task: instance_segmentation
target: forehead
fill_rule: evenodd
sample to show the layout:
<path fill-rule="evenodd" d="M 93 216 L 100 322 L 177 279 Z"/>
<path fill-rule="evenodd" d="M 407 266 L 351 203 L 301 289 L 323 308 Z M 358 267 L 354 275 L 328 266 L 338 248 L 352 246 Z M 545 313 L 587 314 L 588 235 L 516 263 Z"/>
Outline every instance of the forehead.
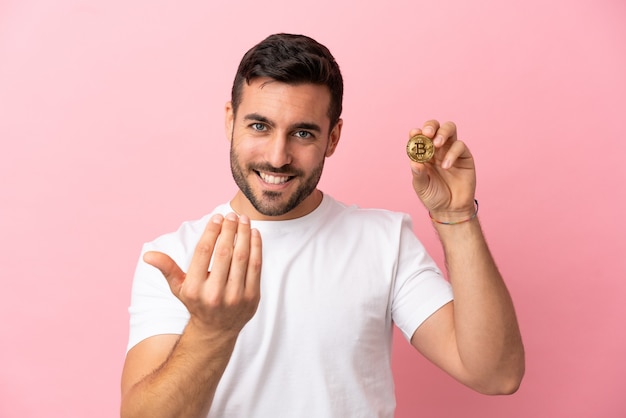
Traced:
<path fill-rule="evenodd" d="M 270 78 L 255 78 L 248 83 L 244 83 L 238 113 L 245 114 L 253 112 L 272 118 L 290 119 L 290 118 L 314 120 L 319 123 L 329 120 L 328 111 L 330 106 L 331 96 L 327 86 L 308 83 L 302 83 L 294 84 L 281 82 Z"/>

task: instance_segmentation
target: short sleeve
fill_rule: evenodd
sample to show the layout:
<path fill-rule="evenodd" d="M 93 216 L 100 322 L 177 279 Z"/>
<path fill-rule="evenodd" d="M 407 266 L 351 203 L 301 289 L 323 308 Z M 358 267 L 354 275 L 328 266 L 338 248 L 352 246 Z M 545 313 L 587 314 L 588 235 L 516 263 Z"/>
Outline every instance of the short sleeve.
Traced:
<path fill-rule="evenodd" d="M 181 334 L 189 319 L 189 313 L 185 307 L 172 293 L 166 280 L 158 269 L 144 262 L 141 256 L 137 264 L 133 281 L 129 311 L 130 317 L 130 329 L 127 350 L 129 350 L 139 342 L 151 336 L 163 334 Z M 145 252 L 156 249 L 150 244 L 145 244 L 141 252 L 142 256 Z"/>
<path fill-rule="evenodd" d="M 424 321 L 444 305 L 453 300 L 453 294 L 451 285 L 443 276 L 440 270 L 413 232 L 411 220 L 408 215 L 404 215 L 402 222 L 398 254 L 395 283 L 393 291 L 392 316 L 394 322 L 409 342 L 413 334 Z"/>

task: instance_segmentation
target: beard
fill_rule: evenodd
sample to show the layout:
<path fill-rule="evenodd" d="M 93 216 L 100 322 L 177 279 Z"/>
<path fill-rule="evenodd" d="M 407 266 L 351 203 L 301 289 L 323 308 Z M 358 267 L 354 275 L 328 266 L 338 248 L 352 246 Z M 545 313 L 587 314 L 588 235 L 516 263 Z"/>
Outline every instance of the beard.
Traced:
<path fill-rule="evenodd" d="M 295 169 L 288 165 L 279 168 L 273 167 L 267 164 L 249 164 L 244 168 L 239 162 L 239 157 L 237 153 L 231 145 L 230 152 L 231 173 L 235 182 L 244 195 L 258 212 L 266 216 L 280 216 L 289 212 L 294 209 L 308 197 L 316 188 L 322 174 L 324 163 L 324 158 L 320 163 L 309 175 L 305 177 L 305 173 L 300 170 Z M 252 175 L 259 176 L 258 171 L 262 171 L 275 174 L 282 174 L 299 178 L 304 180 L 292 194 L 285 199 L 283 192 L 269 191 L 262 191 L 260 196 L 256 196 L 246 176 Z"/>

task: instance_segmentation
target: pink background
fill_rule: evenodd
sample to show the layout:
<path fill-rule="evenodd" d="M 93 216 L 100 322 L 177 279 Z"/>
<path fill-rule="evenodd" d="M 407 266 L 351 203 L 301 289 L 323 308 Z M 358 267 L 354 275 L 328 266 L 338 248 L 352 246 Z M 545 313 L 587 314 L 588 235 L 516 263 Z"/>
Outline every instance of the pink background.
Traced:
<path fill-rule="evenodd" d="M 346 84 L 343 138 L 337 153 L 328 161 L 321 188 L 345 202 L 411 212 L 419 235 L 439 262 L 442 254 L 427 215 L 412 193 L 405 149 L 408 130 L 430 118 L 455 121 L 478 161 L 480 216 L 489 241 L 514 298 L 527 350 L 527 375 L 519 392 L 509 397 L 487 397 L 470 392 L 413 353 L 404 340 L 398 337 L 394 355 L 398 400 L 397 417 L 625 417 L 626 221 L 624 124 L 626 113 L 626 5 L 622 0 L 428 1 L 345 2 L 326 0 L 299 4 L 292 1 L 156 1 L 4 0 L 0 4 L 0 224 L 2 287 L 0 293 L 0 417 L 109 417 L 118 415 L 120 371 L 125 351 L 131 278 L 142 242 L 176 228 L 183 220 L 196 219 L 235 193 L 228 166 L 228 145 L 223 132 L 223 109 L 242 52 L 272 32 L 307 33 L 330 47 L 343 69 Z"/>

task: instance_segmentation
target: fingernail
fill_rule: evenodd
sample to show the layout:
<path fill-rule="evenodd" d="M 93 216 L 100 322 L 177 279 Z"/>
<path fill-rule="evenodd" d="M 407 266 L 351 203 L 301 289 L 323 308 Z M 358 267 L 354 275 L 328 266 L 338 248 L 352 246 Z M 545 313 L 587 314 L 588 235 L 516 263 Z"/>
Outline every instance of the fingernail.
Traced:
<path fill-rule="evenodd" d="M 428 126 L 423 129 L 423 134 L 427 136 L 430 136 L 434 133 L 432 127 Z"/>
<path fill-rule="evenodd" d="M 211 219 L 212 222 L 217 224 L 221 224 L 223 220 L 223 219 L 222 215 L 218 214 L 216 215 L 214 215 Z"/>
<path fill-rule="evenodd" d="M 231 212 L 226 215 L 226 219 L 232 221 L 237 221 L 238 219 L 237 215 L 236 214 Z"/>
<path fill-rule="evenodd" d="M 444 140 L 442 136 L 439 135 L 434 138 L 433 142 L 435 146 L 439 146 L 442 145 L 443 141 Z"/>
<path fill-rule="evenodd" d="M 239 222 L 243 224 L 248 224 L 250 223 L 250 219 L 245 215 L 241 215 L 239 218 Z"/>

